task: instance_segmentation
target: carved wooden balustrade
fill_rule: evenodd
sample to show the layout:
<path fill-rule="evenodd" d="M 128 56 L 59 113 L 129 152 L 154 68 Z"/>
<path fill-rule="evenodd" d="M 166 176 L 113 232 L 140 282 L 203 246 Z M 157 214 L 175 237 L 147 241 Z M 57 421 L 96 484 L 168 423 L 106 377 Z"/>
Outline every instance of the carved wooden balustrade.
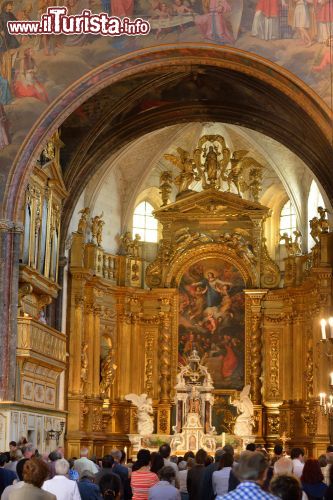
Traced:
<path fill-rule="evenodd" d="M 66 339 L 65 335 L 43 323 L 30 317 L 20 317 L 18 320 L 17 358 L 31 359 L 37 361 L 41 364 L 48 366 L 59 372 L 65 370 L 66 358 Z"/>
<path fill-rule="evenodd" d="M 144 282 L 144 272 L 143 259 L 136 257 L 121 255 L 114 255 L 105 251 L 100 247 L 93 243 L 86 243 L 84 249 L 84 267 L 91 270 L 95 275 L 111 281 L 113 285 L 137 287 L 142 287 Z M 81 235 L 74 233 L 75 239 L 80 239 Z M 77 246 L 72 245 L 72 252 Z M 81 241 L 81 247 L 85 244 Z M 76 260 L 74 255 L 74 257 L 74 263 Z"/>

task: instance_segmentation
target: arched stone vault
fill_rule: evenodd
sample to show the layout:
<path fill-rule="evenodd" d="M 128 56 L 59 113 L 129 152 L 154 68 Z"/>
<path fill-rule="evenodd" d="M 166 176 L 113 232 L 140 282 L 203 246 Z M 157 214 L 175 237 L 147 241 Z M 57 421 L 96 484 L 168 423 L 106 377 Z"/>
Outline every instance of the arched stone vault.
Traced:
<path fill-rule="evenodd" d="M 74 206 L 83 188 L 108 155 L 115 151 L 134 138 L 167 125 L 184 122 L 210 120 L 243 125 L 271 136 L 288 147 L 302 158 L 316 175 L 331 199 L 333 191 L 333 180 L 330 174 L 332 151 L 331 139 L 332 135 L 331 116 L 328 108 L 311 89 L 287 71 L 255 55 L 237 49 L 210 45 L 186 44 L 175 46 L 159 46 L 121 57 L 98 68 L 80 80 L 54 102 L 41 118 L 27 138 L 13 164 L 9 181 L 6 186 L 3 208 L 3 216 L 12 220 L 19 219 L 20 203 L 33 163 L 37 157 L 46 138 L 60 125 L 63 129 L 62 138 L 66 146 L 63 165 L 67 187 L 70 193 L 64 212 L 64 226 L 67 227 Z M 77 132 L 71 142 L 66 141 L 66 126 L 71 114 L 81 105 L 102 108 L 102 115 L 96 120 L 91 120 L 84 129 Z M 102 104 L 108 101 L 109 95 L 110 109 Z"/>

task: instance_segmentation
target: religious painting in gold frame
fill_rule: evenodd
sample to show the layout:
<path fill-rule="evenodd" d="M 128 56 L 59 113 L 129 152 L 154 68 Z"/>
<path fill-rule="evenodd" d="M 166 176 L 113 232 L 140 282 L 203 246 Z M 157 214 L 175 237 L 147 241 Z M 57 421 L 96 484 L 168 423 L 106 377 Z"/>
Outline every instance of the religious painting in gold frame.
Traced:
<path fill-rule="evenodd" d="M 178 360 L 181 365 L 186 364 L 188 355 L 194 348 L 198 351 L 202 360 L 207 367 L 212 377 L 215 390 L 241 390 L 245 384 L 245 307 L 244 280 L 238 269 L 231 263 L 219 258 L 205 258 L 186 267 L 179 284 Z"/>

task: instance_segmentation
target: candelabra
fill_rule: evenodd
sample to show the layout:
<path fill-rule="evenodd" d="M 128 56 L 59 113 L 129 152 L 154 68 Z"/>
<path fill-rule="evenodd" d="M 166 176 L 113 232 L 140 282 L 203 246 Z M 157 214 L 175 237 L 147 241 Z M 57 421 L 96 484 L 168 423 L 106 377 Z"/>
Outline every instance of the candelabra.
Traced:
<path fill-rule="evenodd" d="M 329 317 L 328 319 L 321 319 L 320 323 L 321 327 L 321 342 L 325 348 L 325 354 L 329 359 L 333 359 L 333 317 Z M 331 372 L 329 376 L 329 394 L 322 392 L 319 395 L 320 409 L 323 415 L 333 416 L 333 372 Z"/>
<path fill-rule="evenodd" d="M 60 436 L 62 435 L 65 423 L 66 422 L 62 421 L 60 423 L 60 430 L 55 430 L 51 429 L 46 431 L 46 439 L 49 440 L 55 440 L 58 447 Z"/>

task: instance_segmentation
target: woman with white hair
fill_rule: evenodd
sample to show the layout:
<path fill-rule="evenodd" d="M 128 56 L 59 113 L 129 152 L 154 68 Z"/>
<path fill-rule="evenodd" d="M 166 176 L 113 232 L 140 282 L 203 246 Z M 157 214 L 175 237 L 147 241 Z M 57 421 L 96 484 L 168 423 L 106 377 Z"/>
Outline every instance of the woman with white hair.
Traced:
<path fill-rule="evenodd" d="M 51 479 L 44 482 L 42 489 L 47 491 L 56 495 L 57 500 L 81 500 L 81 498 L 78 487 L 76 482 L 71 480 L 66 477 L 68 473 L 69 469 L 69 464 L 67 460 L 63 459 L 60 459 L 55 462 L 55 476 Z"/>

